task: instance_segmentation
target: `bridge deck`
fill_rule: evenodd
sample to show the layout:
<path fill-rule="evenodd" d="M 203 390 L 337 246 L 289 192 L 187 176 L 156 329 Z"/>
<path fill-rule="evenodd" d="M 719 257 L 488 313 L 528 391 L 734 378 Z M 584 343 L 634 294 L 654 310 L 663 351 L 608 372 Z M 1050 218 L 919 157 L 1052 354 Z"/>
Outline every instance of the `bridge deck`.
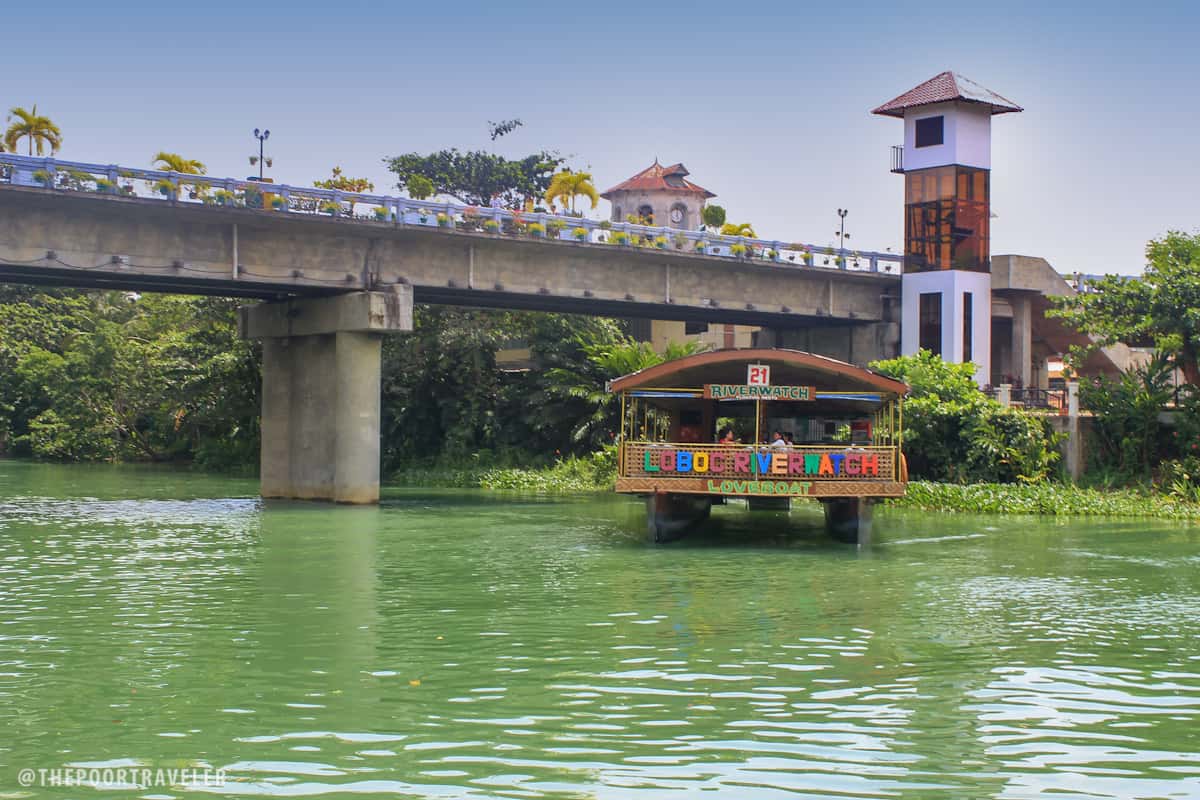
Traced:
<path fill-rule="evenodd" d="M 666 248 L 624 246 L 591 240 L 554 240 L 473 230 L 471 225 L 402 224 L 399 216 L 384 220 L 334 215 L 283 213 L 272 210 L 0 183 L 0 279 L 35 284 L 270 298 L 345 293 L 400 283 L 412 285 L 416 302 L 759 325 L 775 328 L 867 323 L 886 319 L 884 295 L 898 296 L 899 274 L 819 268 L 761 257 L 748 259 L 708 254 L 671 241 Z"/>

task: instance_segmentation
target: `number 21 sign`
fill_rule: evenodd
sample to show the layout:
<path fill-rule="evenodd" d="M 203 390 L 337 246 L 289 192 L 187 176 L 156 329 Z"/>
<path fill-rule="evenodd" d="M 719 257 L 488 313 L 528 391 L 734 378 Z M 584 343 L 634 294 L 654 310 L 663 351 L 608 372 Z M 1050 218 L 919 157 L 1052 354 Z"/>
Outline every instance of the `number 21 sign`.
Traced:
<path fill-rule="evenodd" d="M 766 365 L 748 365 L 747 370 L 747 385 L 752 386 L 770 386 L 770 367 Z"/>

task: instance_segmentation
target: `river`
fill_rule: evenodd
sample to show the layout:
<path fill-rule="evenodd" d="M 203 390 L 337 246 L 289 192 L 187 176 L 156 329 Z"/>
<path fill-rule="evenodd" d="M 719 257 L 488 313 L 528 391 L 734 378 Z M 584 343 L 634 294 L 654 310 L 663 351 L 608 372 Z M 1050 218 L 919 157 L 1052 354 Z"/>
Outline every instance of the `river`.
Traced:
<path fill-rule="evenodd" d="M 45 465 L 0 461 L 0 797 L 360 796 L 458 798 L 826 798 L 1200 798 L 1200 532 L 1177 523 L 982 517 L 882 511 L 875 518 L 876 543 L 862 552 L 826 539 L 812 510 L 760 517 L 718 507 L 712 532 L 666 547 L 644 543 L 639 505 L 620 497 L 529 498 L 460 491 L 391 489 L 378 509 L 259 501 L 253 481 L 150 468 Z M 111 769 L 130 766 L 220 768 L 224 784 L 145 788 L 113 778 L 75 788 L 19 788 L 18 769 Z"/>

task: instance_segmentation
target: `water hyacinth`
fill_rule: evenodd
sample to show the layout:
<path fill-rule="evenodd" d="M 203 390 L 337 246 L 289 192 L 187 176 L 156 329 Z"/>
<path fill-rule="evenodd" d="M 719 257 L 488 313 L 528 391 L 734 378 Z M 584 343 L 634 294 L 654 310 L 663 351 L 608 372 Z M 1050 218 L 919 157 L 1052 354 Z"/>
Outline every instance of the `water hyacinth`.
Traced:
<path fill-rule="evenodd" d="M 1200 505 L 1183 502 L 1174 497 L 1141 492 L 1132 489 L 1100 490 L 1044 481 L 1030 484 L 956 484 L 915 481 L 908 484 L 906 496 L 889 503 L 894 506 L 942 512 L 1063 516 L 1115 516 L 1178 519 L 1200 519 Z"/>

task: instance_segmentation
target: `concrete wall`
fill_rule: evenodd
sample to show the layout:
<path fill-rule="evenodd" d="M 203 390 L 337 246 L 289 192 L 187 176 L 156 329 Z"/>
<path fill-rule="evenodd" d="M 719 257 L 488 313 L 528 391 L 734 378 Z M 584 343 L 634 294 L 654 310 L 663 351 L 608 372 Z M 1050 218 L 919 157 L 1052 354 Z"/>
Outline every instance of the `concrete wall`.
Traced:
<path fill-rule="evenodd" d="M 653 209 L 655 225 L 688 230 L 698 230 L 702 223 L 701 212 L 704 205 L 704 197 L 696 193 L 649 191 L 618 191 L 611 194 L 609 201 L 612 207 L 611 218 L 613 222 L 625 222 L 629 215 L 636 215 L 639 207 L 647 205 Z M 684 219 L 679 223 L 672 222 L 669 215 L 670 209 L 677 205 L 682 206 L 684 210 Z"/>
<path fill-rule="evenodd" d="M 885 322 L 859 325 L 820 325 L 798 330 L 764 330 L 758 334 L 756 346 L 782 347 L 810 352 L 865 367 L 872 361 L 894 358 L 899 355 L 900 325 L 894 322 Z"/>
<path fill-rule="evenodd" d="M 948 362 L 961 363 L 963 351 L 963 294 L 969 292 L 972 296 L 972 361 L 977 365 L 976 380 L 981 386 L 990 383 L 991 338 L 991 278 L 990 274 L 951 270 L 904 274 L 902 285 L 902 333 L 901 352 L 906 355 L 915 354 L 919 348 L 919 313 L 920 295 L 924 293 L 940 293 L 942 297 L 942 357 Z"/>

